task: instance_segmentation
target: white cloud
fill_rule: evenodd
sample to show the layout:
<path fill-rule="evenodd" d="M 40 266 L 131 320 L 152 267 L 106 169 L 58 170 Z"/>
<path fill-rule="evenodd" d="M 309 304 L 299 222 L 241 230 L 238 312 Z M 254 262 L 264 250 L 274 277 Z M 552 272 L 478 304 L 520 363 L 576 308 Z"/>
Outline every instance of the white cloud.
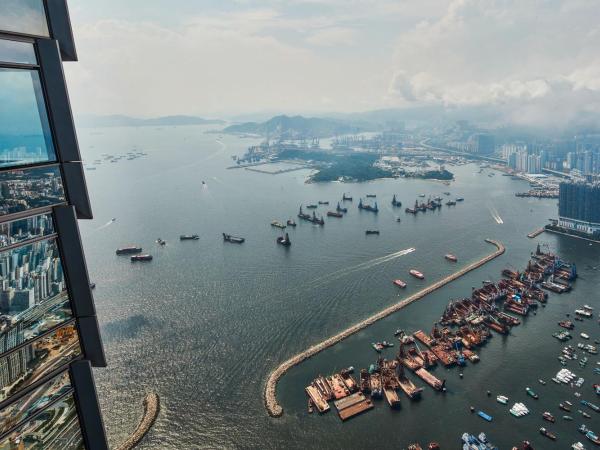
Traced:
<path fill-rule="evenodd" d="M 330 46 L 349 45 L 353 44 L 356 37 L 356 32 L 350 28 L 336 27 L 329 27 L 331 28 L 320 29 L 310 34 L 306 39 L 307 43 L 320 46 Z"/>

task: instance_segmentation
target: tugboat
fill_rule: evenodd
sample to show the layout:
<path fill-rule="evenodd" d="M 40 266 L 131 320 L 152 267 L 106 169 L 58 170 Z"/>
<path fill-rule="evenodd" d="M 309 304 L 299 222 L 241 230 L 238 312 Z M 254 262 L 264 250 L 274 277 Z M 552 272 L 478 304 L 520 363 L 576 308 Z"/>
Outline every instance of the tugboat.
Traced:
<path fill-rule="evenodd" d="M 407 283 L 400 279 L 395 279 L 397 280 L 393 280 L 393 284 L 401 288 L 405 288 L 407 285 Z"/>
<path fill-rule="evenodd" d="M 379 230 L 366 230 L 365 233 L 367 235 L 378 235 L 380 234 Z"/>
<path fill-rule="evenodd" d="M 271 226 L 282 229 L 285 229 L 286 227 L 287 226 L 278 221 L 275 220 L 271 222 Z"/>
<path fill-rule="evenodd" d="M 224 241 L 232 243 L 242 244 L 245 240 L 245 238 L 239 237 L 234 236 L 229 234 L 223 233 L 222 233 Z"/>
<path fill-rule="evenodd" d="M 539 399 L 539 397 L 531 388 L 527 387 L 526 388 L 526 393 L 531 397 L 535 399 Z"/>
<path fill-rule="evenodd" d="M 344 192 L 342 199 L 342 201 L 353 201 L 353 198 L 351 196 L 347 196 Z"/>
<path fill-rule="evenodd" d="M 297 225 L 295 221 L 291 219 L 288 219 L 287 222 L 287 226 L 289 226 L 296 227 Z"/>
<path fill-rule="evenodd" d="M 281 245 L 286 246 L 290 246 L 291 244 L 288 233 L 285 233 L 285 236 L 281 236 L 276 239 L 276 242 Z"/>
<path fill-rule="evenodd" d="M 419 271 L 415 269 L 410 269 L 409 271 L 410 275 L 414 276 L 416 278 L 420 279 L 424 279 L 424 274 Z"/>
<path fill-rule="evenodd" d="M 557 439 L 556 435 L 555 435 L 545 428 L 543 427 L 542 426 L 539 430 L 542 435 L 552 440 L 556 440 Z"/>
<path fill-rule="evenodd" d="M 124 247 L 116 249 L 116 254 L 119 255 L 126 254 L 130 254 L 141 253 L 142 249 L 142 247 L 134 246 L 127 246 L 129 247 Z"/>
<path fill-rule="evenodd" d="M 457 257 L 455 255 L 451 254 L 446 254 L 445 257 L 448 260 L 453 262 L 457 262 Z"/>
<path fill-rule="evenodd" d="M 191 235 L 180 235 L 180 240 L 199 240 L 199 235 L 195 234 Z"/>
<path fill-rule="evenodd" d="M 152 255 L 148 254 L 144 254 L 142 255 L 134 255 L 130 257 L 131 262 L 144 261 L 150 261 L 153 259 Z"/>
<path fill-rule="evenodd" d="M 347 213 L 349 209 L 341 207 L 339 201 L 337 204 L 336 211 L 340 213 Z"/>
<path fill-rule="evenodd" d="M 556 422 L 554 416 L 549 412 L 547 411 L 542 414 L 543 419 L 548 421 L 552 423 Z"/>
<path fill-rule="evenodd" d="M 397 199 L 395 193 L 393 196 L 392 202 L 392 206 L 396 207 L 400 207 L 402 206 L 402 202 L 398 200 Z"/>

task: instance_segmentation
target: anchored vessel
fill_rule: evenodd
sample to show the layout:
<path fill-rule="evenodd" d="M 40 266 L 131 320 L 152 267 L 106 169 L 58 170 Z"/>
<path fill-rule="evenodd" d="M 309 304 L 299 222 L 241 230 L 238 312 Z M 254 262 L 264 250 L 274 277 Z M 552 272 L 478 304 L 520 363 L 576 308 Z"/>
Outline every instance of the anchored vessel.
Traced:
<path fill-rule="evenodd" d="M 419 271 L 415 269 L 410 269 L 409 271 L 410 275 L 411 275 L 416 278 L 420 279 L 424 279 L 424 274 Z"/>
<path fill-rule="evenodd" d="M 229 234 L 223 233 L 222 232 L 224 241 L 232 243 L 242 244 L 245 240 L 245 238 L 241 237 L 237 237 Z"/>
<path fill-rule="evenodd" d="M 285 229 L 286 227 L 287 226 L 278 221 L 275 220 L 271 222 L 271 226 L 282 229 Z"/>
<path fill-rule="evenodd" d="M 195 234 L 191 235 L 180 235 L 180 240 L 199 240 L 199 235 Z"/>
<path fill-rule="evenodd" d="M 396 207 L 400 207 L 402 206 L 402 202 L 398 200 L 397 199 L 395 193 L 393 196 L 392 202 L 392 206 Z"/>
<path fill-rule="evenodd" d="M 141 255 L 134 255 L 130 257 L 130 259 L 132 262 L 143 261 L 150 261 L 153 259 L 152 255 L 148 254 L 145 254 Z"/>
<path fill-rule="evenodd" d="M 276 242 L 281 245 L 286 246 L 290 246 L 291 244 L 288 233 L 285 233 L 285 236 L 281 236 L 276 239 Z"/>
<path fill-rule="evenodd" d="M 142 247 L 134 246 L 127 246 L 129 247 L 124 247 L 116 249 L 116 253 L 117 255 L 128 254 L 132 254 L 141 253 L 142 251 Z"/>
<path fill-rule="evenodd" d="M 362 199 L 360 199 L 358 207 L 361 210 L 369 211 L 371 212 L 378 213 L 378 209 L 377 202 L 374 203 L 374 206 L 369 205 L 362 202 Z"/>

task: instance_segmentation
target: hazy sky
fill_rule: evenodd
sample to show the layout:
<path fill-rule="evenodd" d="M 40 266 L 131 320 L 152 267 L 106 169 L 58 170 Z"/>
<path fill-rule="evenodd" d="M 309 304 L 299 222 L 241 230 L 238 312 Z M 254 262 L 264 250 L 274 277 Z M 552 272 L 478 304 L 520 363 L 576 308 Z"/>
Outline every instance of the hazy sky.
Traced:
<path fill-rule="evenodd" d="M 80 62 L 65 64 L 74 109 L 77 113 L 122 114 L 149 116 L 181 113 L 215 116 L 261 111 L 309 112 L 350 111 L 428 104 L 447 106 L 499 106 L 517 122 L 536 122 L 546 114 L 555 121 L 567 120 L 577 114 L 600 113 L 600 4 L 598 0 L 364 0 L 273 0 L 269 1 L 237 0 L 198 1 L 190 0 L 69 0 Z"/>

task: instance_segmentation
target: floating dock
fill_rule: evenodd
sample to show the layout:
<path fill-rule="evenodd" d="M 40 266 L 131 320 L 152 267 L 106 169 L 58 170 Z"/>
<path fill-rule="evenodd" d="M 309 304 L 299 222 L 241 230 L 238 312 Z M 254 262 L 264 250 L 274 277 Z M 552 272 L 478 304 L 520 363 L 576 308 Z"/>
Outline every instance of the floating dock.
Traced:
<path fill-rule="evenodd" d="M 276 393 L 277 383 L 284 374 L 293 367 L 307 359 L 332 346 L 361 330 L 382 319 L 423 298 L 427 295 L 491 261 L 505 252 L 505 247 L 501 242 L 486 238 L 486 242 L 497 247 L 494 252 L 468 265 L 454 273 L 436 282 L 416 293 L 352 326 L 329 338 L 293 356 L 281 364 L 269 375 L 265 387 L 264 396 L 265 406 L 269 414 L 273 417 L 280 417 L 283 413 L 283 409 L 277 400 Z"/>

